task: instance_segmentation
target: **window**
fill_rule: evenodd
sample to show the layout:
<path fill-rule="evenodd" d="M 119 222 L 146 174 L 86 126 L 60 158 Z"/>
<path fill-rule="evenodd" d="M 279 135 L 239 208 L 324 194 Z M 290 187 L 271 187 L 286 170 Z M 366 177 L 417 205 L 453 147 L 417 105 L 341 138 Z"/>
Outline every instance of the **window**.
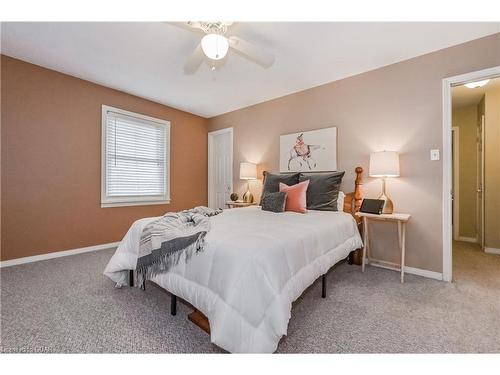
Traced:
<path fill-rule="evenodd" d="M 170 199 L 169 190 L 169 160 L 170 138 L 170 122 L 102 105 L 102 169 L 101 192 L 101 207 L 110 207 L 169 203 Z"/>

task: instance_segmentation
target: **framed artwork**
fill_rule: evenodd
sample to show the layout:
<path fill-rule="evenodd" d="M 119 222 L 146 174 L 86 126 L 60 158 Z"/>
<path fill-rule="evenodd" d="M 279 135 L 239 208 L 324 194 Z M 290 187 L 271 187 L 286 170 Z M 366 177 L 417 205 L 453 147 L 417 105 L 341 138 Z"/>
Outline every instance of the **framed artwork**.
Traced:
<path fill-rule="evenodd" d="M 337 127 L 327 128 L 284 135 L 280 135 L 280 172 L 297 172 L 301 171 L 305 172 L 310 171 L 337 171 Z"/>

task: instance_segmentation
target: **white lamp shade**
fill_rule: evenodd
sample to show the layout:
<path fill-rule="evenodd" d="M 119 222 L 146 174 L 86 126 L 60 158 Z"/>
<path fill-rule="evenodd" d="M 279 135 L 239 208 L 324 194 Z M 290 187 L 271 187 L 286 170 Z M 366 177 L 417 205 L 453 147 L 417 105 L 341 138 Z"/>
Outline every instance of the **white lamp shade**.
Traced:
<path fill-rule="evenodd" d="M 400 175 L 399 162 L 399 153 L 392 151 L 383 151 L 371 153 L 370 157 L 369 174 L 372 177 L 397 177 Z"/>
<path fill-rule="evenodd" d="M 252 163 L 245 162 L 241 162 L 243 163 L 240 163 L 240 179 L 250 180 L 251 179 L 256 179 L 257 177 L 257 165 Z"/>

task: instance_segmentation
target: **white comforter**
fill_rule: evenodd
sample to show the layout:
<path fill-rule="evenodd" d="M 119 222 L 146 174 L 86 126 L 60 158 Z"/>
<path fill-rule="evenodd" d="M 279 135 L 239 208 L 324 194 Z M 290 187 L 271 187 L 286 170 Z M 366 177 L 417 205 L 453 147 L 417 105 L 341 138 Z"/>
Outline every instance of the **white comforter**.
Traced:
<path fill-rule="evenodd" d="M 351 215 L 341 212 L 310 211 L 305 214 L 286 212 L 280 214 L 263 211 L 255 207 L 231 209 L 211 218 L 211 229 L 206 238 L 205 251 L 194 255 L 187 264 L 183 259 L 169 272 L 155 277 L 152 281 L 195 306 L 209 318 L 211 332 L 211 342 L 231 352 L 274 352 L 281 337 L 286 334 L 292 304 L 315 279 L 327 272 L 330 267 L 348 255 L 350 251 L 361 247 L 362 243 L 355 221 Z M 143 227 L 154 218 L 145 218 L 135 222 L 126 235 L 103 273 L 119 284 L 127 285 L 127 269 L 135 269 L 139 240 Z"/>

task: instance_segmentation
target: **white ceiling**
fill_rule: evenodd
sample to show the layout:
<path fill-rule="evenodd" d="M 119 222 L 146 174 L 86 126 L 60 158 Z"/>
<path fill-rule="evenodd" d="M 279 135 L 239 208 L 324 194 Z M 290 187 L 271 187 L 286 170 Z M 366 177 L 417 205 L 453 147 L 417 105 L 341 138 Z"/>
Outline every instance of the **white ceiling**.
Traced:
<path fill-rule="evenodd" d="M 264 48 L 276 56 L 276 62 L 270 69 L 264 69 L 234 53 L 228 53 L 224 66 L 212 73 L 207 65 L 202 65 L 196 75 L 188 76 L 183 74 L 183 64 L 198 44 L 201 36 L 167 23 L 89 23 L 2 23 L 1 38 L 1 52 L 7 55 L 203 116 L 210 117 L 370 70 L 500 31 L 500 23 L 253 23 L 237 23 L 231 31 L 237 35 Z"/>
<path fill-rule="evenodd" d="M 453 108 L 457 108 L 465 106 L 473 105 L 477 105 L 488 90 L 490 90 L 493 88 L 500 87 L 500 78 L 494 78 L 489 81 L 486 85 L 481 87 L 472 89 L 468 88 L 463 85 L 452 87 L 452 104 Z"/>

